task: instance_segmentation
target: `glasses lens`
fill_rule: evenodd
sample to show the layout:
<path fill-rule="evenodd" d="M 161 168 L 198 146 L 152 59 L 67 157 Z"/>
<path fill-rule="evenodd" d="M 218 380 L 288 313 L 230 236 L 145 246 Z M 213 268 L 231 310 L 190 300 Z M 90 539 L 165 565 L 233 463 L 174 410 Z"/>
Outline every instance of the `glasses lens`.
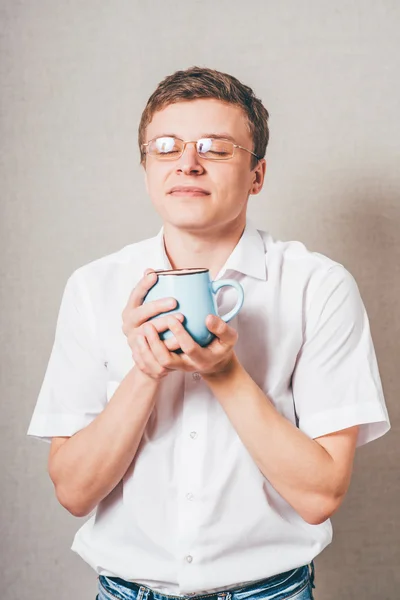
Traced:
<path fill-rule="evenodd" d="M 234 146 L 232 142 L 225 140 L 209 138 L 204 138 L 197 141 L 197 150 L 200 156 L 210 159 L 215 160 L 222 160 L 233 157 L 233 152 Z"/>
<path fill-rule="evenodd" d="M 148 152 L 150 155 L 157 156 L 161 158 L 171 158 L 179 156 L 182 150 L 182 142 L 176 138 L 170 137 L 161 137 L 155 139 L 150 142 L 148 148 Z"/>

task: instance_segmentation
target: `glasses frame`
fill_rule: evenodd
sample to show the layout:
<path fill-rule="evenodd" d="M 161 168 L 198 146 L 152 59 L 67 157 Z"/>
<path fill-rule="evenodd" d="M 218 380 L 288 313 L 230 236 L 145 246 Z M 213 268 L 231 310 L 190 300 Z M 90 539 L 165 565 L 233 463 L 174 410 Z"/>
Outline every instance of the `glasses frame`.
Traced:
<path fill-rule="evenodd" d="M 183 154 L 187 145 L 192 143 L 196 145 L 196 151 L 199 157 L 205 160 L 218 161 L 223 161 L 230 160 L 235 154 L 235 149 L 238 148 L 243 150 L 251 154 L 256 157 L 259 162 L 262 159 L 252 151 L 246 148 L 234 143 L 230 140 L 223 138 L 199 138 L 199 140 L 193 140 L 185 141 L 180 138 L 172 136 L 159 136 L 154 138 L 153 138 L 146 143 L 143 143 L 141 147 L 145 154 L 156 158 L 162 160 L 176 160 L 180 158 Z M 226 158 L 211 158 L 203 156 L 198 152 L 197 147 L 197 143 L 203 139 L 215 139 L 228 142 L 233 145 L 233 150 L 232 155 Z M 160 157 L 163 155 L 152 155 L 143 149 L 148 147 L 150 143 L 159 138 L 160 137 L 170 137 L 183 143 L 182 151 L 178 156 L 176 155 L 172 157 Z"/>

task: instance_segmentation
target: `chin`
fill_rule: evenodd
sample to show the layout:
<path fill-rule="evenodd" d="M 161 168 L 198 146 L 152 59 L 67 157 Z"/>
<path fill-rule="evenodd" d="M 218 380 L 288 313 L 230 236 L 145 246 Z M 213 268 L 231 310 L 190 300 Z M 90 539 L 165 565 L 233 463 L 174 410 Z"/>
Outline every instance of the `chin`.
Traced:
<path fill-rule="evenodd" d="M 218 219 L 213 215 L 198 215 L 192 214 L 192 215 L 180 213 L 179 215 L 162 215 L 163 221 L 170 223 L 174 227 L 179 229 L 196 230 L 200 230 L 209 229 L 216 226 L 218 223 Z"/>
<path fill-rule="evenodd" d="M 214 214 L 210 212 L 208 213 L 203 210 L 193 210 L 193 206 L 191 210 L 179 209 L 170 212 L 160 211 L 159 214 L 163 221 L 170 224 L 174 227 L 185 229 L 187 228 L 198 229 L 208 228 L 216 225 L 219 221 L 218 215 Z"/>
<path fill-rule="evenodd" d="M 175 227 L 183 229 L 196 229 L 198 230 L 211 227 L 212 224 L 213 223 L 205 219 L 195 219 L 176 219 L 173 223 Z"/>

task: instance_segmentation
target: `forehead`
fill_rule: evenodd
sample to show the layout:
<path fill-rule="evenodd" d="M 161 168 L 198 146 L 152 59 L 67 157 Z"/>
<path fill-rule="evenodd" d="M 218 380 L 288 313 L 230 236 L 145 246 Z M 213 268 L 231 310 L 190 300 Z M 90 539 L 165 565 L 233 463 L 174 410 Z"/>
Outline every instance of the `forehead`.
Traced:
<path fill-rule="evenodd" d="M 241 145 L 251 142 L 251 138 L 246 115 L 240 107 L 214 99 L 197 99 L 171 104 L 156 112 L 147 128 L 145 138 L 149 140 L 160 135 L 173 134 L 185 140 L 195 140 L 205 134 L 229 134 Z"/>

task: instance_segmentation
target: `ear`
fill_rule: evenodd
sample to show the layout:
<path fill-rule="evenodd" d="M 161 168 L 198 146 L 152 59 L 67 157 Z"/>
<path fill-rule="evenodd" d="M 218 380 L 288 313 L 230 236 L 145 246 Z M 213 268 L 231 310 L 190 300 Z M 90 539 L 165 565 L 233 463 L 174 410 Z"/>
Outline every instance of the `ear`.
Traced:
<path fill-rule="evenodd" d="M 253 178 L 252 185 L 249 191 L 250 195 L 255 195 L 259 193 L 262 189 L 265 177 L 266 169 L 266 159 L 261 159 L 257 164 L 254 170 L 253 174 Z"/>

